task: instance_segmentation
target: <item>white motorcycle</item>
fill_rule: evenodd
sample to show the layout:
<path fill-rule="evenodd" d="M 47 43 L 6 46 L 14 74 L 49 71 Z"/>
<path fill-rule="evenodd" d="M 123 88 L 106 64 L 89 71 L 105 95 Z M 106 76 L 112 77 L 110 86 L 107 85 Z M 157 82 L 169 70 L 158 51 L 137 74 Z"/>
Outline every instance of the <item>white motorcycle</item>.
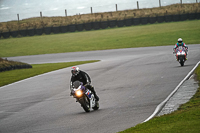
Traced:
<path fill-rule="evenodd" d="M 93 109 L 94 110 L 98 110 L 99 108 L 99 103 L 95 98 L 93 93 L 88 89 L 84 86 L 83 87 L 83 83 L 79 81 L 75 81 L 73 84 L 73 89 L 72 87 L 71 94 L 72 94 L 75 99 L 76 97 L 76 102 L 79 102 L 84 110 L 86 111 L 84 112 L 89 112 Z"/>
<path fill-rule="evenodd" d="M 187 60 L 186 55 L 187 57 L 187 51 L 184 47 L 180 46 L 177 48 L 176 47 L 176 52 L 174 52 L 177 60 L 180 64 L 182 66 L 184 66 L 185 61 Z"/>

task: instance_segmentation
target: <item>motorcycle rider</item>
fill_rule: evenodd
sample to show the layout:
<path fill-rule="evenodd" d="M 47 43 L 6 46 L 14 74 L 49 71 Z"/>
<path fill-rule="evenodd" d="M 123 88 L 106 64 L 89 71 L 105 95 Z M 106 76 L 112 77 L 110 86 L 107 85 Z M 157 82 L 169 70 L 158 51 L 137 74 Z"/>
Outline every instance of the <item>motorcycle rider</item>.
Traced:
<path fill-rule="evenodd" d="M 96 93 L 93 86 L 91 84 L 91 80 L 89 76 L 86 72 L 80 70 L 79 67 L 75 66 L 73 66 L 71 70 L 72 75 L 71 77 L 70 86 L 70 90 L 72 87 L 74 82 L 78 80 L 79 81 L 83 83 L 83 85 L 94 93 L 94 96 L 97 101 L 99 101 L 99 98 Z"/>
<path fill-rule="evenodd" d="M 186 61 L 187 59 L 187 55 L 188 47 L 182 40 L 182 38 L 179 38 L 177 43 L 175 45 L 173 49 L 174 52 L 172 53 L 176 53 L 176 49 L 180 46 L 184 47 L 186 50 Z"/>

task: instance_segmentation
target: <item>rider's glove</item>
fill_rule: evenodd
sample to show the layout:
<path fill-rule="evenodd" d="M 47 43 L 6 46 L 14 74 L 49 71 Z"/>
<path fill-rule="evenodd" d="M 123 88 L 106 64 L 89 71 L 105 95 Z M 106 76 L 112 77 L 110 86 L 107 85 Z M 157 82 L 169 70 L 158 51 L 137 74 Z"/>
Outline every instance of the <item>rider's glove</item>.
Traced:
<path fill-rule="evenodd" d="M 74 95 L 75 92 L 73 90 L 70 92 L 70 96 Z"/>
<path fill-rule="evenodd" d="M 87 82 L 84 86 L 87 87 L 85 86 L 90 85 L 90 82 Z"/>

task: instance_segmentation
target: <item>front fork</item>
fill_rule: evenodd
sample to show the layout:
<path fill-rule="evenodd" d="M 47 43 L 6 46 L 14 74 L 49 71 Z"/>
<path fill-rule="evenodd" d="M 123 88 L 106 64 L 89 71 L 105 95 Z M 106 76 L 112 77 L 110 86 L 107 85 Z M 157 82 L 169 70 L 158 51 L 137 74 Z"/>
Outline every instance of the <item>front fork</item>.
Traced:
<path fill-rule="evenodd" d="M 185 53 L 185 58 L 184 58 L 186 62 L 187 59 L 187 55 Z M 179 61 L 179 58 L 177 54 L 176 56 L 176 60 Z"/>

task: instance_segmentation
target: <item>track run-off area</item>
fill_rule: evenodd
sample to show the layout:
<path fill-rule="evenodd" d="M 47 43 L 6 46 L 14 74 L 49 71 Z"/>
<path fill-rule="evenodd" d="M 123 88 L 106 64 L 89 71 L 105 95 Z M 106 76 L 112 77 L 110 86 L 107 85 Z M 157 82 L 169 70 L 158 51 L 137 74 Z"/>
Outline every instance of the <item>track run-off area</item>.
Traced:
<path fill-rule="evenodd" d="M 172 51 L 173 46 L 164 46 L 152 47 L 134 48 L 107 50 L 82 52 L 80 52 L 28 56 L 14 57 L 9 57 L 8 60 L 19 61 L 34 64 L 80 61 L 87 60 L 100 60 L 99 62 L 81 65 L 79 65 L 80 69 L 87 72 L 91 77 L 92 82 L 98 95 L 100 98 L 100 106 L 99 110 L 88 113 L 84 112 L 79 103 L 76 103 L 74 98 L 70 96 L 69 84 L 71 75 L 70 68 L 66 68 L 44 74 L 23 80 L 6 86 L 0 87 L 0 133 L 25 133 L 30 132 L 49 133 L 53 133 L 57 132 L 62 133 L 76 133 L 80 132 L 85 133 L 113 133 L 121 131 L 141 123 L 151 116 L 157 106 L 167 98 L 168 96 L 200 60 L 200 44 L 187 45 L 189 48 L 188 59 L 183 67 L 176 61 Z"/>

